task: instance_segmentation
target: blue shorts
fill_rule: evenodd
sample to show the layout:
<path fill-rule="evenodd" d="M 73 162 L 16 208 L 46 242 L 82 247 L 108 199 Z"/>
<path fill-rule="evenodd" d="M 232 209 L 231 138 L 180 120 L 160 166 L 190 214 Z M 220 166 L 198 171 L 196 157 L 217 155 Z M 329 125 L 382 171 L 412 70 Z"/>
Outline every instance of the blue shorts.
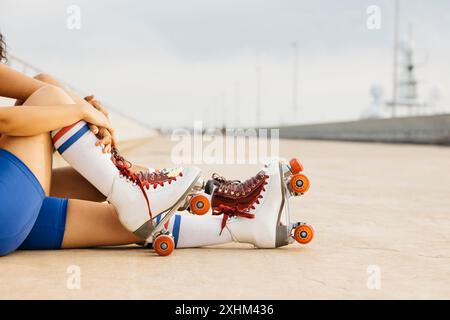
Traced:
<path fill-rule="evenodd" d="M 53 249 L 60 248 L 64 234 L 67 208 L 67 199 L 46 197 L 43 189 L 38 180 L 30 170 L 21 160 L 11 153 L 3 149 L 0 149 L 0 256 L 6 255 L 18 249 Z"/>

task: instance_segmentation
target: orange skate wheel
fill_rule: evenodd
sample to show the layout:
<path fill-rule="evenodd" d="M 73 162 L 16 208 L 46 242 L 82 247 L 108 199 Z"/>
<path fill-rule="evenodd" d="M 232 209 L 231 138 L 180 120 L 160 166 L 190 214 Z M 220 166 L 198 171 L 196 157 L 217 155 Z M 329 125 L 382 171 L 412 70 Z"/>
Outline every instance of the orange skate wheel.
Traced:
<path fill-rule="evenodd" d="M 297 158 L 294 158 L 289 161 L 290 166 L 290 170 L 292 174 L 297 174 L 303 171 L 303 166 Z"/>
<path fill-rule="evenodd" d="M 290 181 L 290 185 L 293 191 L 297 193 L 302 194 L 309 190 L 310 184 L 309 180 L 305 175 L 301 174 L 297 174 L 293 176 L 292 176 Z"/>
<path fill-rule="evenodd" d="M 207 213 L 209 211 L 210 207 L 210 203 L 207 197 L 203 195 L 196 195 L 191 199 L 190 204 L 190 209 L 193 214 L 199 215 L 203 215 Z"/>
<path fill-rule="evenodd" d="M 169 235 L 164 235 L 164 234 L 156 237 L 155 241 L 154 239 L 153 247 L 157 254 L 161 256 L 167 256 L 171 254 L 174 250 L 174 246 L 175 247 L 173 238 Z"/>
<path fill-rule="evenodd" d="M 314 231 L 312 227 L 311 226 L 306 224 L 302 224 L 294 229 L 294 234 L 293 236 L 296 241 L 301 244 L 305 244 L 310 243 L 314 236 Z"/>

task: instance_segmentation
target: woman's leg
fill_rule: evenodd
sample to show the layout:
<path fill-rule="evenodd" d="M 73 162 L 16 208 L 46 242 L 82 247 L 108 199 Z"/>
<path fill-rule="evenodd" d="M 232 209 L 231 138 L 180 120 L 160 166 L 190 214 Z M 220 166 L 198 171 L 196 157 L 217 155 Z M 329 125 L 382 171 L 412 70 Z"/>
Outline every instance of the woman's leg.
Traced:
<path fill-rule="evenodd" d="M 51 197 L 71 198 L 99 202 L 105 202 L 107 198 L 88 181 L 84 177 L 71 167 L 63 167 L 61 168 L 53 169 L 50 193 Z"/>
<path fill-rule="evenodd" d="M 72 199 L 68 201 L 67 214 L 64 236 L 61 248 L 77 248 L 101 246 L 111 246 L 133 244 L 142 240 L 136 236 L 125 228 L 120 222 L 114 208 L 111 204 Z"/>
<path fill-rule="evenodd" d="M 138 241 L 134 235 L 122 227 L 112 206 L 108 204 L 74 200 L 69 200 L 63 247 L 78 247 L 104 245 L 126 244 Z M 39 135 L 28 137 L 19 137 L 3 136 L 0 140 L 0 147 L 12 153 L 24 162 L 37 178 L 44 190 L 46 195 L 50 194 L 51 185 L 56 186 L 57 193 L 62 195 L 62 190 L 79 190 L 89 188 L 90 192 L 82 193 L 88 198 L 92 198 L 96 200 L 101 200 L 98 191 L 93 191 L 92 185 L 86 183 L 71 170 L 57 170 L 56 181 L 52 185 L 52 166 L 53 144 L 49 133 L 43 133 Z M 70 104 L 74 101 L 61 89 L 51 86 L 40 88 L 22 104 L 27 105 L 41 105 Z M 67 180 L 63 188 L 63 179 L 70 177 L 74 180 Z"/>
<path fill-rule="evenodd" d="M 134 243 L 141 240 L 121 225 L 113 206 L 106 203 L 100 203 L 78 200 L 69 200 L 62 247 L 67 248 L 119 245 Z M 26 164 L 37 178 L 47 195 L 50 195 L 53 145 L 48 132 L 32 137 L 17 137 L 3 136 L 0 140 L 0 147 L 14 154 Z M 221 242 L 230 239 L 219 236 L 218 229 L 220 222 L 214 217 L 209 216 L 198 220 L 196 224 L 180 222 L 189 218 L 178 218 L 172 219 L 170 229 L 177 228 L 180 239 L 188 239 L 190 235 L 195 235 L 199 227 L 204 226 L 204 230 L 210 230 L 209 235 L 214 239 L 191 243 L 190 246 L 199 246 L 217 243 L 216 238 L 221 238 Z M 42 88 L 32 95 L 24 104 L 29 105 L 36 105 L 69 104 L 73 102 L 63 90 L 49 86 Z M 178 245 L 183 246 L 182 240 Z M 71 183 L 66 181 L 68 186 Z"/>
<path fill-rule="evenodd" d="M 84 177 L 71 167 L 63 167 L 59 168 L 53 169 L 52 174 L 52 178 L 50 191 L 50 195 L 54 197 L 71 198 L 85 200 L 98 202 L 102 202 L 106 201 L 106 197 L 87 180 Z M 135 166 L 130 169 L 131 171 L 136 170 L 145 172 L 149 169 L 139 166 Z"/>
<path fill-rule="evenodd" d="M 2 136 L 0 140 L 0 147 L 12 153 L 22 160 L 33 173 L 39 181 L 47 196 L 50 192 L 52 165 L 53 144 L 49 133 L 43 133 L 35 136 L 23 137 Z M 37 105 L 41 106 L 61 104 L 69 104 L 74 102 L 61 89 L 51 86 L 41 88 L 34 93 L 25 101 L 24 105 Z"/>
<path fill-rule="evenodd" d="M 66 230 L 61 248 L 72 248 L 123 245 L 135 243 L 143 241 L 122 226 L 112 205 L 105 203 L 97 203 L 105 201 L 105 197 L 77 172 L 69 167 L 53 169 L 51 193 L 52 197 L 74 198 L 82 200 L 69 200 L 67 215 Z M 204 216 L 197 216 L 187 213 L 181 213 L 173 216 L 167 227 L 174 235 L 176 248 L 197 247 L 232 242 L 230 234 L 226 231 L 221 233 L 220 228 L 222 217 Z"/>
<path fill-rule="evenodd" d="M 141 242 L 142 240 L 124 227 L 120 222 L 114 207 L 110 204 L 71 199 L 68 203 L 67 210 L 67 214 L 64 237 L 61 248 L 77 248 L 101 246 L 111 246 L 131 244 Z M 197 216 L 186 213 L 181 213 L 173 216 L 167 226 L 168 230 L 172 233 L 175 239 L 175 244 L 177 248 L 197 247 L 227 243 L 233 241 L 230 233 L 225 230 L 221 234 L 221 223 L 222 217 L 208 215 L 202 216 Z"/>
<path fill-rule="evenodd" d="M 5 255 L 17 249 L 29 234 L 35 223 L 43 200 L 49 193 L 51 181 L 52 160 L 53 146 L 51 142 L 49 133 L 43 133 L 38 135 L 26 137 L 16 137 L 3 135 L 0 140 L 0 147 L 2 151 L 2 169 L 0 183 L 0 255 Z M 46 105 L 67 103 L 66 96 L 62 90 L 54 87 L 46 86 L 39 89 L 28 98 L 25 104 L 46 106 Z"/>
<path fill-rule="evenodd" d="M 50 133 L 44 133 L 33 137 L 17 137 L 3 136 L 0 140 L 0 147 L 14 154 L 24 162 L 37 178 L 48 196 L 51 189 L 54 196 L 67 197 L 75 196 L 96 201 L 104 201 L 105 197 L 72 168 L 63 168 L 54 170 L 56 180 L 52 182 L 52 166 L 53 144 Z M 76 200 L 69 200 L 63 243 L 62 247 L 80 247 L 102 245 L 116 245 L 134 243 L 139 239 L 120 224 L 114 209 L 110 204 Z M 25 101 L 23 105 L 39 105 L 70 104 L 74 101 L 61 89 L 53 86 L 48 86 L 40 89 Z"/>

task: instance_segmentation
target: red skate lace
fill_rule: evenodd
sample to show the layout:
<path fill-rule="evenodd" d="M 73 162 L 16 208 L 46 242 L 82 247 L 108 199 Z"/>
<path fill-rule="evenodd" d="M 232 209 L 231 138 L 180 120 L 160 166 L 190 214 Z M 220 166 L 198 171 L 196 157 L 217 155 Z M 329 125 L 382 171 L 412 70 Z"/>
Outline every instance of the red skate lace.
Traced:
<path fill-rule="evenodd" d="M 113 147 L 111 152 L 112 154 L 111 159 L 119 171 L 121 175 L 125 177 L 130 181 L 134 183 L 139 186 L 143 194 L 147 204 L 149 212 L 150 219 L 152 219 L 152 214 L 148 197 L 144 189 L 148 190 L 151 186 L 155 189 L 159 186 L 163 187 L 166 182 L 170 185 L 174 181 L 176 181 L 176 177 L 171 177 L 167 176 L 167 174 L 157 171 L 151 173 L 139 171 L 140 172 L 135 173 L 130 170 L 132 166 L 131 162 L 127 161 L 124 157 L 120 155 L 117 148 Z M 182 176 L 181 172 L 178 176 Z"/>
<path fill-rule="evenodd" d="M 254 214 L 250 213 L 250 210 L 255 209 L 255 205 L 260 203 L 260 199 L 264 197 L 260 193 L 265 190 L 266 181 L 268 177 L 262 170 L 257 175 L 243 182 L 236 180 L 229 180 L 215 173 L 212 177 L 218 186 L 216 193 L 214 198 L 218 197 L 219 204 L 215 206 L 213 204 L 213 214 L 218 215 L 223 214 L 223 217 L 221 227 L 222 227 L 221 232 L 222 232 L 228 219 L 232 217 L 242 217 L 251 219 L 256 218 Z"/>
<path fill-rule="evenodd" d="M 122 156 L 118 152 L 117 148 L 113 147 L 112 152 L 112 158 L 113 162 L 119 170 L 123 171 L 124 175 L 133 177 L 133 182 L 138 183 L 134 180 L 139 180 L 146 189 L 149 189 L 151 185 L 155 189 L 159 186 L 164 186 L 165 183 L 171 184 L 173 180 L 176 181 L 177 177 L 170 177 L 166 173 L 159 171 L 149 172 L 145 172 L 141 171 L 134 173 L 130 170 L 132 166 L 131 162 L 127 160 Z M 180 172 L 178 176 L 182 176 L 182 172 Z M 127 171 L 123 170 L 127 169 Z"/>

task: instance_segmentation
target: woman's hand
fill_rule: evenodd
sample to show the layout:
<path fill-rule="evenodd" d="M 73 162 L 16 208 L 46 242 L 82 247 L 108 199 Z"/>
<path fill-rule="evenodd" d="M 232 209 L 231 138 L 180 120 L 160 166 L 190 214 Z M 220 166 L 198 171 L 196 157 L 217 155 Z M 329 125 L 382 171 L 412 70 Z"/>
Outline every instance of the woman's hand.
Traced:
<path fill-rule="evenodd" d="M 103 151 L 103 153 L 110 153 L 115 143 L 114 139 L 112 135 L 106 128 L 102 127 L 103 128 L 100 128 L 97 135 L 96 135 L 99 140 L 96 142 L 96 146 L 104 145 Z"/>
<path fill-rule="evenodd" d="M 98 110 L 102 112 L 105 116 L 109 118 L 109 113 L 100 101 L 94 99 L 94 95 L 88 95 L 90 96 L 86 96 L 84 99 L 88 102 L 94 107 Z"/>
<path fill-rule="evenodd" d="M 84 120 L 90 124 L 95 126 L 97 127 L 97 134 L 99 133 L 99 129 L 98 128 L 104 128 L 110 132 L 113 133 L 114 131 L 109 120 L 105 115 L 90 104 L 86 102 L 82 105 L 83 111 L 83 120 Z"/>
<path fill-rule="evenodd" d="M 107 153 L 111 152 L 111 148 L 116 145 L 116 140 L 114 135 L 114 131 L 110 131 L 106 128 L 97 126 L 93 124 L 90 124 L 90 129 L 99 139 L 95 145 L 103 145 L 105 146 L 103 150 L 106 154 Z M 94 99 L 94 95 L 89 95 L 83 99 L 90 104 L 96 109 L 101 112 L 109 119 L 109 113 L 100 101 Z"/>

